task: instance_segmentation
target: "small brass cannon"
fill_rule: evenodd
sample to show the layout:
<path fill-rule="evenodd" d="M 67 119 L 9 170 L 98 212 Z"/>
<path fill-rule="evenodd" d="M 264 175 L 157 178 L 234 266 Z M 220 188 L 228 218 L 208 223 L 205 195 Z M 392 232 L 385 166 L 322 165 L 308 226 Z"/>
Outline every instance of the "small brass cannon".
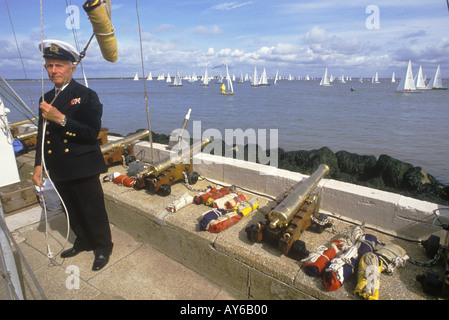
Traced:
<path fill-rule="evenodd" d="M 319 211 L 320 201 L 320 195 L 316 193 L 312 193 L 320 181 L 329 171 L 329 167 L 322 163 L 317 170 L 304 182 L 299 182 L 283 200 L 279 199 L 277 204 L 266 216 L 263 220 L 246 228 L 247 238 L 253 242 L 260 242 L 265 241 L 277 246 L 283 253 L 297 259 L 301 259 L 308 254 L 304 242 L 299 239 L 303 232 L 315 222 L 322 221 L 325 215 L 320 215 Z M 316 229 L 320 232 L 324 230 L 323 225 L 319 224 Z"/>
<path fill-rule="evenodd" d="M 159 195 L 166 196 L 171 193 L 171 185 L 176 182 L 181 180 L 185 181 L 186 175 L 189 184 L 195 184 L 198 180 L 199 174 L 193 171 L 193 161 L 192 157 L 194 153 L 201 151 L 202 148 L 212 142 L 212 138 L 206 138 L 200 142 L 194 143 L 191 147 L 175 151 L 171 151 L 170 155 L 157 162 L 154 164 L 150 164 L 147 169 L 138 174 L 134 187 L 137 189 L 146 189 L 153 193 L 158 193 Z"/>
<path fill-rule="evenodd" d="M 133 150 L 131 144 L 132 143 L 145 137 L 149 135 L 149 130 L 146 130 L 136 133 L 115 141 L 109 142 L 100 146 L 106 164 L 111 165 L 118 162 L 123 162 L 123 157 L 127 158 L 126 157 L 132 154 Z"/>

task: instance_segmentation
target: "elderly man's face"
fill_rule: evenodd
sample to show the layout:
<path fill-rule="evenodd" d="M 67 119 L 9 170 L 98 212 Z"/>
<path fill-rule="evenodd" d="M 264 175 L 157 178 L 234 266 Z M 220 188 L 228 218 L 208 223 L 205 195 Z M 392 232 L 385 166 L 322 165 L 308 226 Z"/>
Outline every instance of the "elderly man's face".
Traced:
<path fill-rule="evenodd" d="M 75 67 L 70 61 L 51 58 L 47 58 L 46 61 L 45 67 L 48 73 L 49 79 L 54 83 L 56 87 L 61 88 L 65 84 L 69 82 L 72 76 L 72 72 L 74 71 Z"/>

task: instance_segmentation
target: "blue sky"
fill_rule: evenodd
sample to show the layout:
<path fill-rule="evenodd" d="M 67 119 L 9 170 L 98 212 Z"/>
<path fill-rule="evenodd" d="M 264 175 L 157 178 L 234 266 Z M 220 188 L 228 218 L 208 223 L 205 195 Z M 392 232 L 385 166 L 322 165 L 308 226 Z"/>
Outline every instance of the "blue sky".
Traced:
<path fill-rule="evenodd" d="M 421 64 L 425 73 L 431 78 L 437 65 L 441 65 L 443 77 L 449 77 L 449 12 L 445 0 L 368 0 L 317 0 L 293 1 L 245 0 L 241 1 L 199 0 L 180 1 L 176 0 L 139 0 L 138 5 L 143 45 L 145 73 L 152 72 L 153 76 L 164 73 L 174 74 L 177 68 L 181 75 L 203 74 L 206 67 L 210 75 L 213 67 L 228 63 L 231 74 L 251 73 L 255 66 L 261 70 L 265 67 L 270 77 L 278 71 L 284 75 L 321 77 L 326 66 L 333 75 L 343 74 L 354 77 L 371 77 L 377 71 L 381 77 L 391 77 L 393 70 L 399 77 L 405 72 L 407 63 L 410 58 L 416 70 Z M 142 75 L 139 35 L 135 0 L 112 0 L 112 22 L 116 29 L 119 57 L 116 63 L 107 62 L 102 57 L 96 42 L 91 45 L 83 62 L 87 77 L 131 77 L 137 72 Z M 41 79 L 41 61 L 38 47 L 41 37 L 40 0 L 7 0 L 9 10 L 20 51 L 28 78 Z M 92 27 L 82 7 L 84 0 L 43 0 L 43 30 L 45 39 L 59 39 L 75 45 L 72 29 L 66 27 L 67 13 L 67 4 L 79 8 L 79 28 L 76 33 L 81 50 L 85 46 L 92 32 Z M 0 74 L 5 78 L 24 78 L 24 73 L 4 0 L 0 4 L 0 46 Z"/>

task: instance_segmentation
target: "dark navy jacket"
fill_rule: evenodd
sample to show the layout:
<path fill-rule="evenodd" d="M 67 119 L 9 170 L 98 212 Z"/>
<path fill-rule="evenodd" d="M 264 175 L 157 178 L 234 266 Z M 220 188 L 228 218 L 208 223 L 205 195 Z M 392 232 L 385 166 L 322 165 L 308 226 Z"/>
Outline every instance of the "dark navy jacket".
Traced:
<path fill-rule="evenodd" d="M 43 134 L 42 130 L 43 126 L 43 118 L 40 109 L 39 117 L 37 143 L 35 165 L 41 165 L 41 156 L 42 136 L 44 136 L 44 147 L 45 165 L 49 173 L 50 177 L 53 181 L 66 181 L 89 177 L 101 173 L 107 172 L 107 168 L 97 140 L 98 135 L 101 128 L 102 107 L 96 92 L 78 83 L 72 79 L 68 86 L 60 93 L 52 105 L 55 107 L 67 117 L 67 125 L 63 127 L 59 124 L 47 120 L 46 132 Z M 51 103 L 55 96 L 55 91 L 53 88 L 43 96 L 47 103 Z"/>

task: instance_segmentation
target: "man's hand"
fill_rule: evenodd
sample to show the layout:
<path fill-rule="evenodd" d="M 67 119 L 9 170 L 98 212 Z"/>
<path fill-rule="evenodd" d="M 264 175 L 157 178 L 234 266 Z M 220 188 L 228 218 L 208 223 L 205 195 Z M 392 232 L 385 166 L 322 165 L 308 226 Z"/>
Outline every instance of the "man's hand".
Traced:
<path fill-rule="evenodd" d="M 32 179 L 34 184 L 37 186 L 41 186 L 41 188 L 43 183 L 42 176 L 42 167 L 40 166 L 35 166 L 34 168 L 33 175 Z"/>
<path fill-rule="evenodd" d="M 54 122 L 58 124 L 65 118 L 65 115 L 61 113 L 58 109 L 45 102 L 41 102 L 40 104 L 40 108 L 42 111 L 42 116 L 46 119 L 50 121 Z"/>

